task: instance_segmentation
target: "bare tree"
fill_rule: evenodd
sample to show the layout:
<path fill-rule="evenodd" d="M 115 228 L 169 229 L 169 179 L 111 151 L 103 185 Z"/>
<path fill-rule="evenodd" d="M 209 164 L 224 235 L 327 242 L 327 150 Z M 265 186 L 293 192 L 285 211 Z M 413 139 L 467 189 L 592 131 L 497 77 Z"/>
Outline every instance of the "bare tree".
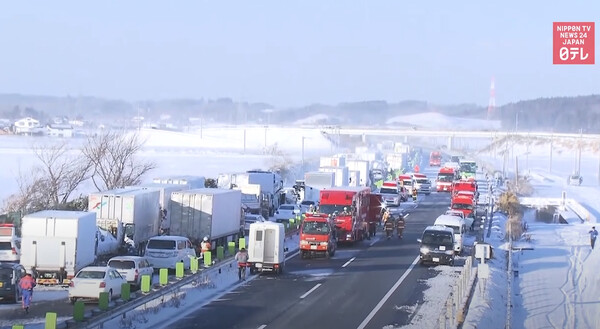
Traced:
<path fill-rule="evenodd" d="M 92 182 L 98 191 L 114 189 L 130 185 L 135 185 L 139 184 L 143 175 L 156 167 L 155 163 L 151 162 L 143 162 L 135 159 L 135 155 L 143 147 L 143 142 L 136 132 L 129 133 L 124 131 L 107 131 L 107 132 L 90 137 L 87 142 L 82 151 L 84 155 L 93 165 Z"/>

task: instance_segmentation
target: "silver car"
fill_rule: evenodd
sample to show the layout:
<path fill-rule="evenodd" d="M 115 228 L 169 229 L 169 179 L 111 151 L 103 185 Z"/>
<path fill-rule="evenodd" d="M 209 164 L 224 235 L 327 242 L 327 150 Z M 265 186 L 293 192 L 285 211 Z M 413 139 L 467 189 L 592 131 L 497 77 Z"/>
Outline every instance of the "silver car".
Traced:
<path fill-rule="evenodd" d="M 149 263 L 145 257 L 135 256 L 118 256 L 110 259 L 108 262 L 107 266 L 116 269 L 123 278 L 134 287 L 140 287 L 141 283 L 141 277 L 144 275 L 153 275 L 153 267 Z"/>

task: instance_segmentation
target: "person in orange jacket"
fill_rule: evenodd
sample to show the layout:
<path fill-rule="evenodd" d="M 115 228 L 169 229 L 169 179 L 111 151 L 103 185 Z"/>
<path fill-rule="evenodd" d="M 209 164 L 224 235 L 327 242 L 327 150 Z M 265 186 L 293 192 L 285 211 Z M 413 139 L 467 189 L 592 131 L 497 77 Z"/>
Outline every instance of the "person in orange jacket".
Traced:
<path fill-rule="evenodd" d="M 32 275 L 28 273 L 20 279 L 19 284 L 19 288 L 21 289 L 22 301 L 22 307 L 28 314 L 33 292 L 33 289 L 36 285 L 35 279 L 31 276 Z"/>

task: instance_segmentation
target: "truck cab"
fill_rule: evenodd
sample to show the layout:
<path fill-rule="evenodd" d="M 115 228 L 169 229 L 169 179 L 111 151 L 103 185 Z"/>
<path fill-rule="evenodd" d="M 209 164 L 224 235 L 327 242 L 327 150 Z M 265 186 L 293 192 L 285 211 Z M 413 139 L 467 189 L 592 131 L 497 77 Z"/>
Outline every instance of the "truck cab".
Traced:
<path fill-rule="evenodd" d="M 437 167 L 441 166 L 441 161 L 442 159 L 441 152 L 437 151 L 432 151 L 430 155 L 429 164 L 431 166 L 437 166 Z"/>
<path fill-rule="evenodd" d="M 302 259 L 318 256 L 323 256 L 327 258 L 334 256 L 336 249 L 336 230 L 329 215 L 320 213 L 308 214 L 302 223 L 300 230 L 300 254 Z"/>
<path fill-rule="evenodd" d="M 436 181 L 436 190 L 439 192 L 452 192 L 452 184 L 456 177 L 456 174 L 454 168 L 448 167 L 442 167 L 439 171 Z"/>
<path fill-rule="evenodd" d="M 385 181 L 378 192 L 382 195 L 383 202 L 388 206 L 399 206 L 403 202 L 407 201 L 408 197 L 406 190 L 402 185 L 395 181 Z"/>
<path fill-rule="evenodd" d="M 418 193 L 428 195 L 431 193 L 431 183 L 427 176 L 425 174 L 419 173 L 413 173 L 412 176 L 414 183 L 415 188 L 417 189 Z"/>
<path fill-rule="evenodd" d="M 476 215 L 475 213 L 476 209 L 476 205 L 475 200 L 468 196 L 459 195 L 452 197 L 450 209 L 455 210 L 461 211 L 464 215 L 466 221 L 470 222 L 470 227 L 474 221 Z"/>

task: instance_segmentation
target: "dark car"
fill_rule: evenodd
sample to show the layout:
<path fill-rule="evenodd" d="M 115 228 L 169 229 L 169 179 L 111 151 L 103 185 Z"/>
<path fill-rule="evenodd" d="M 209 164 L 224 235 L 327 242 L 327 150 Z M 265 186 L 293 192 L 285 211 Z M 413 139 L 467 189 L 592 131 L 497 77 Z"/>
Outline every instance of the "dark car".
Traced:
<path fill-rule="evenodd" d="M 420 244 L 420 260 L 421 264 L 430 263 L 453 265 L 455 256 L 454 249 L 454 233 L 451 228 L 443 226 L 428 226 L 424 231 L 421 238 L 417 240 Z"/>
<path fill-rule="evenodd" d="M 21 297 L 21 293 L 18 287 L 19 280 L 24 276 L 26 272 L 24 267 L 17 263 L 12 263 L 2 262 L 0 265 L 0 297 L 4 301 L 8 300 L 17 303 Z"/>

